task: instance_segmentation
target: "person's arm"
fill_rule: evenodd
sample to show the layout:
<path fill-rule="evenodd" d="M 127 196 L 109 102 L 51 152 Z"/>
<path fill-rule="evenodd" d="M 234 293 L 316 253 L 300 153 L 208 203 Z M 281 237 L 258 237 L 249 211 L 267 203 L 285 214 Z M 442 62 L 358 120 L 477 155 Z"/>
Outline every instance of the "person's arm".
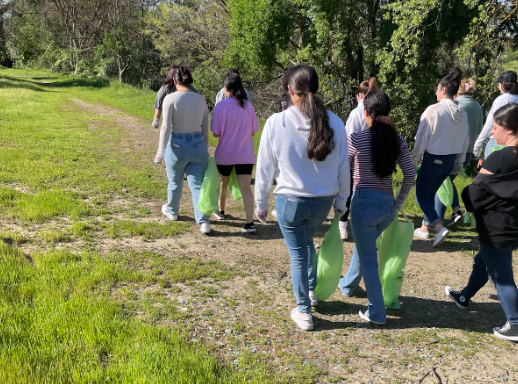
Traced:
<path fill-rule="evenodd" d="M 222 105 L 219 105 L 214 108 L 212 112 L 211 118 L 210 129 L 214 137 L 220 137 L 221 135 L 222 128 L 221 127 L 221 113 L 220 113 Z"/>
<path fill-rule="evenodd" d="M 163 99 L 164 99 L 166 95 L 165 86 L 162 86 L 157 93 L 154 106 L 155 110 L 154 119 L 152 123 L 152 127 L 156 129 L 158 129 L 161 115 L 162 115 L 162 107 Z"/>
<path fill-rule="evenodd" d="M 357 109 L 354 109 L 350 114 L 346 122 L 345 129 L 347 133 L 348 136 L 351 136 L 353 133 L 358 132 L 361 130 L 358 117 L 357 118 L 358 113 Z"/>
<path fill-rule="evenodd" d="M 462 168 L 466 157 L 466 153 L 469 145 L 469 126 L 463 143 L 462 153 L 457 154 L 452 174 L 457 175 Z M 467 114 L 466 116 L 466 121 L 467 119 Z"/>
<path fill-rule="evenodd" d="M 338 179 L 339 189 L 334 202 L 334 212 L 339 212 L 341 216 L 347 211 L 346 203 L 350 193 L 350 184 L 351 180 L 350 173 L 350 168 L 348 152 L 348 138 L 346 133 L 342 140 L 340 140 L 338 148 L 334 148 L 339 150 L 339 158 Z M 340 125 L 337 129 L 344 131 L 345 127 L 340 119 Z"/>
<path fill-rule="evenodd" d="M 209 144 L 209 136 L 208 132 L 209 130 L 208 123 L 208 119 L 209 113 L 207 105 L 204 100 L 203 105 L 204 103 L 204 113 L 202 123 L 202 134 L 203 134 L 207 147 Z"/>
<path fill-rule="evenodd" d="M 226 95 L 224 94 L 224 90 L 223 88 L 217 93 L 214 105 L 214 107 L 220 102 L 226 98 Z"/>
<path fill-rule="evenodd" d="M 504 105 L 502 98 L 498 97 L 494 102 L 489 112 L 485 123 L 475 143 L 474 148 L 474 153 L 473 151 L 475 157 L 480 157 L 482 152 L 483 145 L 487 138 L 491 135 L 493 118 L 494 112 L 499 108 Z"/>
<path fill-rule="evenodd" d="M 253 105 L 252 96 L 250 92 L 248 91 L 250 90 L 245 89 L 245 92 L 247 96 L 247 100 Z"/>
<path fill-rule="evenodd" d="M 411 159 L 409 150 L 406 141 L 400 136 L 400 141 L 401 153 L 399 158 L 398 163 L 403 174 L 403 181 L 400 190 L 396 196 L 395 203 L 396 209 L 400 210 L 403 206 L 414 183 L 415 177 L 415 169 Z"/>
<path fill-rule="evenodd" d="M 249 107 L 252 129 L 252 136 L 253 136 L 258 132 L 260 128 L 257 116 L 253 107 L 251 103 L 250 103 Z"/>
<path fill-rule="evenodd" d="M 155 159 L 155 163 L 160 164 L 164 156 L 171 132 L 174 112 L 174 103 L 172 97 L 164 98 L 163 109 L 163 115 L 162 124 L 160 132 L 160 139 L 158 148 Z"/>
<path fill-rule="evenodd" d="M 434 123 L 436 118 L 434 113 L 430 114 L 425 111 L 422 116 L 416 136 L 414 146 L 411 155 L 411 160 L 414 166 L 414 168 L 421 159 L 425 152 L 427 147 L 427 144 L 430 139 L 432 131 L 432 127 Z"/>
<path fill-rule="evenodd" d="M 273 154 L 272 138 L 271 136 L 273 130 L 271 126 L 274 118 L 269 118 L 265 124 L 261 138 L 257 160 L 255 179 L 255 200 L 258 212 L 263 213 L 268 211 L 268 200 L 271 188 L 273 184 L 273 179 L 277 165 L 277 160 Z"/>

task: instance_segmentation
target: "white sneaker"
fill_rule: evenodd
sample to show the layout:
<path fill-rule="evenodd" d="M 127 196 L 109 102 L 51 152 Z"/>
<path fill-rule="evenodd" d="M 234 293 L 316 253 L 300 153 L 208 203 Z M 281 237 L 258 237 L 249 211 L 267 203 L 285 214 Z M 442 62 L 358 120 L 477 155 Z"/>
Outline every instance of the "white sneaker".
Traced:
<path fill-rule="evenodd" d="M 277 217 L 277 213 L 276 210 L 272 210 L 271 214 L 273 217 Z"/>
<path fill-rule="evenodd" d="M 291 319 L 296 323 L 299 328 L 305 331 L 309 331 L 313 329 L 313 321 L 311 313 L 303 313 L 299 312 L 298 307 L 296 307 L 292 310 L 291 315 Z"/>
<path fill-rule="evenodd" d="M 167 205 L 165 204 L 163 205 L 161 210 L 164 216 L 166 216 L 169 220 L 173 221 L 177 221 L 178 220 L 178 216 L 175 214 L 170 213 L 167 209 Z"/>
<path fill-rule="evenodd" d="M 384 325 L 387 323 L 385 322 L 380 322 L 371 320 L 367 315 L 360 310 L 359 313 L 360 318 L 362 318 L 362 319 L 372 323 L 376 325 Z"/>
<path fill-rule="evenodd" d="M 316 297 L 316 294 L 314 290 L 310 290 L 309 293 L 309 297 L 311 302 L 311 306 L 314 307 L 318 306 L 318 301 Z"/>
<path fill-rule="evenodd" d="M 340 235 L 342 240 L 347 240 L 348 238 L 347 225 L 347 221 L 344 222 L 340 221 L 339 224 Z"/>
<path fill-rule="evenodd" d="M 420 238 L 424 240 L 427 240 L 429 237 L 429 232 L 423 232 L 419 229 L 421 228 L 417 228 L 414 232 L 413 236 L 416 237 Z"/>
<path fill-rule="evenodd" d="M 209 234 L 211 231 L 210 223 L 202 223 L 200 227 L 200 232 L 204 234 Z"/>
<path fill-rule="evenodd" d="M 450 231 L 445 227 L 443 227 L 443 229 L 438 232 L 435 236 L 433 244 L 433 247 L 435 247 L 443 243 L 443 242 L 448 235 Z"/>

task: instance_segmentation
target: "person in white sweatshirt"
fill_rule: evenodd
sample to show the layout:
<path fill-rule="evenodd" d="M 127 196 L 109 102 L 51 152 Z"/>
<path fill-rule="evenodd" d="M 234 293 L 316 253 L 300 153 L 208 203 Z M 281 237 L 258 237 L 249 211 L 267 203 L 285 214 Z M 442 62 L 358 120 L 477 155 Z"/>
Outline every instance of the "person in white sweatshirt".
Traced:
<path fill-rule="evenodd" d="M 480 157 L 482 153 L 482 148 L 487 139 L 487 141 L 484 152 L 484 158 L 487 158 L 491 153 L 493 148 L 497 146 L 493 138 L 492 131 L 493 114 L 501 107 L 509 103 L 518 103 L 518 93 L 517 74 L 512 71 L 505 71 L 497 78 L 498 88 L 501 93 L 502 94 L 495 99 L 489 112 L 485 123 L 481 132 L 476 140 L 473 153 L 475 157 Z"/>
<path fill-rule="evenodd" d="M 280 171 L 274 192 L 278 222 L 290 254 L 292 283 L 298 306 L 291 311 L 291 319 L 303 330 L 313 330 L 311 307 L 319 304 L 315 297 L 317 259 L 313 239 L 314 234 L 320 228 L 332 207 L 337 215 L 342 215 L 346 209 L 346 203 L 350 189 L 350 169 L 348 161 L 348 150 L 347 137 L 344 124 L 336 115 L 325 109 L 323 104 L 315 95 L 319 87 L 318 76 L 314 68 L 304 65 L 298 65 L 286 73 L 292 106 L 282 112 L 274 114 L 267 120 L 263 129 L 257 160 L 255 187 L 256 215 L 261 222 L 265 222 L 268 214 L 268 199 L 277 167 Z"/>
<path fill-rule="evenodd" d="M 414 167 L 423 158 L 416 182 L 416 199 L 424 214 L 422 226 L 414 231 L 414 236 L 423 239 L 429 239 L 429 225 L 434 225 L 436 233 L 432 247 L 440 245 L 449 233 L 448 229 L 442 225 L 442 220 L 434 208 L 434 197 L 444 180 L 451 174 L 457 174 L 463 165 L 469 142 L 469 128 L 467 115 L 461 104 L 453 100 L 459 89 L 462 73 L 459 68 L 453 68 L 448 75 L 442 78 L 437 86 L 436 94 L 438 103 L 429 106 L 422 115 L 411 157 Z"/>
<path fill-rule="evenodd" d="M 364 98 L 370 91 L 378 88 L 375 78 L 371 77 L 368 81 L 361 82 L 357 89 L 356 95 L 356 99 L 358 103 L 357 107 L 352 110 L 347 120 L 345 127 L 348 137 L 355 133 L 367 130 L 368 128 L 364 115 Z M 348 236 L 347 228 L 347 224 L 349 216 L 349 211 L 351 200 L 352 190 L 346 205 L 347 209 L 343 216 L 340 218 L 339 229 L 342 240 L 347 240 Z M 351 188 L 353 183 L 351 179 Z"/>

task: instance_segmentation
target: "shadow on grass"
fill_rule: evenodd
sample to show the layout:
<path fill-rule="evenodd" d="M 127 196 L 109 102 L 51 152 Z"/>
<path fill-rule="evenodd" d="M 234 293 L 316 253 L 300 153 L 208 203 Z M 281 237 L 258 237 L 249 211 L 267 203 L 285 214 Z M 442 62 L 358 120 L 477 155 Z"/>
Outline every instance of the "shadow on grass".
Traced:
<path fill-rule="evenodd" d="M 71 78 L 69 79 L 56 81 L 51 83 L 47 83 L 46 86 L 53 88 L 81 87 L 101 88 L 105 87 L 109 85 L 109 80 L 105 78 L 100 78 L 94 77 L 96 78 Z"/>
<path fill-rule="evenodd" d="M 367 309 L 367 299 L 363 305 L 345 301 L 320 301 L 319 306 L 315 308 L 317 323 L 316 331 L 364 326 L 379 329 L 405 329 L 428 328 L 457 329 L 469 332 L 490 333 L 495 326 L 503 326 L 506 321 L 505 315 L 499 302 L 471 302 L 468 310 L 461 310 L 455 307 L 454 303 L 448 300 L 437 300 L 414 297 L 401 296 L 400 300 L 402 309 L 398 310 L 387 310 L 388 321 L 386 325 L 381 327 L 368 323 L 358 317 L 358 311 Z M 335 322 L 319 319 L 318 314 L 329 316 L 356 315 L 358 320 L 346 322 L 340 321 Z"/>
<path fill-rule="evenodd" d="M 50 92 L 38 84 L 37 84 L 29 80 L 8 76 L 3 76 L 0 80 L 0 89 L 11 88 L 25 89 L 38 92 Z"/>

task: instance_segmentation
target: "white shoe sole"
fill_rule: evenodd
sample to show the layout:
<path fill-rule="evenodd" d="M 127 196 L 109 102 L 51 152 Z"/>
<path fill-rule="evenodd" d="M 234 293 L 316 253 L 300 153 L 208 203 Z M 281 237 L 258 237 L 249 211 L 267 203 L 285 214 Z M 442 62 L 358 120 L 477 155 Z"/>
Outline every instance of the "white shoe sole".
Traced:
<path fill-rule="evenodd" d="M 360 309 L 359 314 L 360 318 L 376 325 L 384 325 L 387 323 L 385 322 L 379 322 L 371 320 L 368 316 L 366 316 Z"/>
<path fill-rule="evenodd" d="M 167 207 L 166 205 L 162 205 L 162 207 L 161 211 L 163 215 L 171 221 L 177 221 L 178 219 L 177 215 L 171 214 L 171 213 L 167 211 Z"/>
<path fill-rule="evenodd" d="M 496 337 L 503 340 L 514 341 L 518 341 L 518 336 L 505 336 L 499 333 L 498 330 L 502 328 L 500 327 L 495 327 L 494 329 L 493 327 L 493 332 Z"/>

